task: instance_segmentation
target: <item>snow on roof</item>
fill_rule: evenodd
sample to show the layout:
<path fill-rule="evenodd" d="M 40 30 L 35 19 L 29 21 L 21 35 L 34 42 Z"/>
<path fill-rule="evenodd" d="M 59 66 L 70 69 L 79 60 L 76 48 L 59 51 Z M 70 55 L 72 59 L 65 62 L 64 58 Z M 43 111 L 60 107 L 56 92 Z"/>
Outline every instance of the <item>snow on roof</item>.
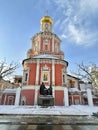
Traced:
<path fill-rule="evenodd" d="M 51 55 L 45 54 L 42 55 L 38 55 L 33 57 L 34 58 L 39 58 L 37 59 L 41 58 L 54 59 L 60 59 Z"/>
<path fill-rule="evenodd" d="M 16 93 L 16 90 L 18 89 L 6 89 L 2 92 L 5 93 Z"/>
<path fill-rule="evenodd" d="M 71 74 L 67 74 L 67 76 L 80 80 L 81 79 Z"/>
<path fill-rule="evenodd" d="M 61 59 L 52 55 L 44 54 L 40 55 L 38 55 L 31 57 L 33 58 L 28 58 L 23 60 L 22 64 L 24 64 L 25 61 L 33 59 L 52 59 L 59 60 L 60 59 L 61 60 Z M 64 59 L 64 60 L 61 61 L 63 61 L 67 63 L 67 67 L 68 66 L 68 62 Z"/>
<path fill-rule="evenodd" d="M 71 92 L 79 92 L 79 89 L 75 88 L 69 88 L 68 90 Z"/>
<path fill-rule="evenodd" d="M 14 75 L 14 78 L 22 78 L 22 75 Z"/>

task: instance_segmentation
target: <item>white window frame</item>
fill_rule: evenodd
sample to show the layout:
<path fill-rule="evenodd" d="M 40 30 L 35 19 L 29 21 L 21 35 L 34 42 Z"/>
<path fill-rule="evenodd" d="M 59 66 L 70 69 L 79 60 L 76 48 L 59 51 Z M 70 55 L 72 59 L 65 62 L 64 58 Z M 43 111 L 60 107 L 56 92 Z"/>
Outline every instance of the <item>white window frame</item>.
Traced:
<path fill-rule="evenodd" d="M 49 83 L 50 83 L 50 70 L 47 66 L 46 64 L 43 68 L 42 66 L 41 73 L 41 84 L 42 82 Z M 44 74 L 46 73 L 48 77 L 47 81 L 44 80 Z"/>

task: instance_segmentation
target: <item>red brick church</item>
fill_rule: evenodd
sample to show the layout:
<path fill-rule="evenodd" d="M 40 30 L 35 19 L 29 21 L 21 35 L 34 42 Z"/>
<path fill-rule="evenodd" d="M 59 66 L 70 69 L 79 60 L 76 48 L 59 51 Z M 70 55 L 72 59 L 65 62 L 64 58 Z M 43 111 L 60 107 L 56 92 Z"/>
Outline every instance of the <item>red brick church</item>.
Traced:
<path fill-rule="evenodd" d="M 92 96 L 88 96 L 86 95 L 91 95 L 91 91 L 86 92 L 82 91 L 79 90 L 79 87 L 82 88 L 85 86 L 81 84 L 80 85 L 79 78 L 76 77 L 68 74 L 67 71 L 68 63 L 64 58 L 64 54 L 61 50 L 61 41 L 59 37 L 52 31 L 53 22 L 52 18 L 48 16 L 45 16 L 41 18 L 40 23 L 40 32 L 35 34 L 32 38 L 32 45 L 30 49 L 28 50 L 27 54 L 27 58 L 23 60 L 22 65 L 23 63 L 23 76 L 21 77 L 19 76 L 15 78 L 15 84 L 19 84 L 22 79 L 22 84 L 17 87 L 16 88 L 12 88 L 7 86 L 6 89 L 2 90 L 3 86 L 4 86 L 0 80 L 1 87 L 0 100 L 0 105 L 40 105 L 39 100 L 40 99 L 44 97 L 44 99 L 50 96 L 52 100 L 53 98 L 53 104 L 51 105 L 60 106 L 67 106 L 73 104 L 88 104 L 88 103 L 92 105 L 91 100 L 93 100 L 94 104 L 98 104 L 98 97 L 95 96 L 91 99 Z M 51 95 L 46 95 L 42 96 L 40 93 L 40 86 L 42 83 L 42 81 L 45 85 L 47 91 L 51 83 L 52 87 L 52 93 Z M 48 100 L 44 100 L 45 104 Z"/>
<path fill-rule="evenodd" d="M 40 85 L 43 81 L 45 85 L 48 88 L 51 83 L 52 85 L 53 90 L 54 104 L 57 105 L 64 105 L 64 88 L 68 86 L 68 80 L 67 71 L 68 63 L 65 59 L 64 61 L 64 53 L 65 52 L 61 51 L 61 41 L 59 37 L 54 33 L 53 34 L 52 28 L 53 24 L 53 20 L 52 18 L 48 16 L 45 16 L 41 18 L 40 23 L 40 32 L 35 34 L 32 38 L 32 45 L 30 49 L 28 50 L 27 54 L 27 58 L 23 60 L 23 69 L 24 67 L 23 74 L 23 85 L 21 93 L 21 101 L 25 102 L 25 104 L 30 105 L 37 105 L 38 103 L 39 91 Z M 70 81 L 70 85 L 74 86 L 75 82 L 71 80 Z M 73 78 L 76 80 L 76 84 L 78 84 L 77 82 L 78 82 L 76 78 L 73 77 L 71 77 L 71 79 Z M 70 76 L 69 77 L 70 79 Z"/>
<path fill-rule="evenodd" d="M 44 95 L 43 97 L 47 99 L 48 98 L 46 97 L 51 96 L 53 99 L 53 105 L 58 106 L 67 106 L 73 104 L 88 104 L 92 105 L 93 103 L 98 105 L 98 97 L 94 96 L 92 98 L 91 91 L 90 89 L 87 93 L 84 82 L 82 85 L 79 81 L 79 78 L 76 77 L 68 74 L 67 71 L 68 63 L 64 58 L 64 53 L 61 49 L 61 41 L 59 37 L 52 31 L 53 23 L 53 19 L 47 15 L 47 16 L 42 17 L 40 21 L 40 32 L 35 34 L 31 39 L 32 43 L 32 44 L 31 48 L 27 51 L 27 58 L 23 60 L 22 64 L 23 66 L 23 76 L 17 76 L 14 78 L 14 82 L 15 88 L 11 83 L 11 86 L 5 82 L 1 80 L 0 81 L 0 105 L 40 105 L 39 102 L 39 97 L 41 97 L 40 90 L 40 86 L 42 82 L 45 84 L 46 90 L 48 89 L 51 84 L 52 86 L 52 93 L 51 95 Z M 81 89 L 81 88 L 85 88 L 85 91 Z M 88 88 L 90 88 L 90 86 L 88 83 Z M 44 102 L 49 101 L 47 100 Z M 22 85 L 21 83 L 22 80 Z"/>

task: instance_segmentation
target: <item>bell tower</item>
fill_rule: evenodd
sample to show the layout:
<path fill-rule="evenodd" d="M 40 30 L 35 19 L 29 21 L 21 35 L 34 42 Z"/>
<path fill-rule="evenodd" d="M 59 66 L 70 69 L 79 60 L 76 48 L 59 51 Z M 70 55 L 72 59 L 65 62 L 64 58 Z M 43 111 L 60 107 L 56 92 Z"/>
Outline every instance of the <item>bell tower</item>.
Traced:
<path fill-rule="evenodd" d="M 24 99 L 25 96 L 26 100 L 26 104 L 30 105 L 32 104 L 36 105 L 37 104 L 37 100 L 39 96 L 39 86 L 43 81 L 47 88 L 50 86 L 50 83 L 53 87 L 53 95 L 55 98 L 55 105 L 63 105 L 64 97 L 64 88 L 67 84 L 67 71 L 68 62 L 64 60 L 64 53 L 61 49 L 61 41 L 59 37 L 53 32 L 52 31 L 53 23 L 53 19 L 47 14 L 41 18 L 40 21 L 40 32 L 37 33 L 32 37 L 31 42 L 31 47 L 28 51 L 27 54 L 27 58 L 23 60 L 23 83 L 24 87 L 22 89 L 22 94 L 21 94 Z"/>

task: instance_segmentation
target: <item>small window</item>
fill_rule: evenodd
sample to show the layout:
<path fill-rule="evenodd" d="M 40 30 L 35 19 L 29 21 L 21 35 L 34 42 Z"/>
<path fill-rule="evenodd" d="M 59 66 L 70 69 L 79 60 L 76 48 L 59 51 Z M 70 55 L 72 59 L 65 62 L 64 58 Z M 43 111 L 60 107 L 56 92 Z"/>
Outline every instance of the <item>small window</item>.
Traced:
<path fill-rule="evenodd" d="M 65 83 L 65 75 L 63 75 L 63 83 Z"/>
<path fill-rule="evenodd" d="M 25 81 L 27 81 L 28 75 L 28 73 L 25 73 Z"/>

